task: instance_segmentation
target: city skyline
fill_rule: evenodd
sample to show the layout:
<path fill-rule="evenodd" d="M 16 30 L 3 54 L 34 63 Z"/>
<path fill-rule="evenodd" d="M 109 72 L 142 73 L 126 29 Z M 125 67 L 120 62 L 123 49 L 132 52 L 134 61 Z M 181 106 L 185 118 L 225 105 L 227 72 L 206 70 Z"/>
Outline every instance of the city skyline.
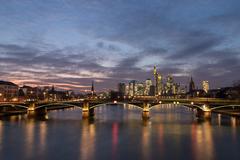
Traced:
<path fill-rule="evenodd" d="M 101 1 L 69 1 L 65 0 L 59 1 L 20 1 L 14 0 L 9 2 L 1 2 L 0 11 L 0 79 L 13 82 L 19 85 L 53 85 L 63 89 L 83 90 L 90 89 L 92 80 L 96 81 L 96 90 L 101 90 L 115 88 L 118 82 L 134 80 L 144 81 L 148 78 L 153 78 L 152 71 L 153 66 L 156 65 L 162 75 L 166 76 L 170 74 L 174 76 L 177 82 L 188 85 L 191 75 L 194 79 L 195 83 L 201 86 L 201 81 L 208 80 L 212 88 L 231 86 L 234 81 L 239 80 L 240 56 L 239 47 L 240 33 L 238 29 L 240 25 L 238 20 L 240 16 L 239 11 L 240 2 L 236 0 L 227 1 L 221 0 L 217 2 L 209 0 L 205 1 L 198 0 L 191 4 L 189 0 L 179 1 L 153 1 L 147 4 L 144 0 L 116 1 L 105 0 Z"/>

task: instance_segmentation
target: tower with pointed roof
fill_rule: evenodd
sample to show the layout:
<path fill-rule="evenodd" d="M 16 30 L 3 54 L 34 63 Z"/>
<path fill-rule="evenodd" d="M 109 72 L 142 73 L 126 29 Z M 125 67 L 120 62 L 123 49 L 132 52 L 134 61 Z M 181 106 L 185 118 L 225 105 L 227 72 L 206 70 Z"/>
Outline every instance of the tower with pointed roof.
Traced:
<path fill-rule="evenodd" d="M 93 97 L 94 93 L 94 81 L 92 81 L 91 92 Z"/>
<path fill-rule="evenodd" d="M 192 94 L 193 94 L 193 93 L 195 89 L 195 84 L 193 80 L 192 75 L 190 80 L 189 87 L 189 93 Z"/>

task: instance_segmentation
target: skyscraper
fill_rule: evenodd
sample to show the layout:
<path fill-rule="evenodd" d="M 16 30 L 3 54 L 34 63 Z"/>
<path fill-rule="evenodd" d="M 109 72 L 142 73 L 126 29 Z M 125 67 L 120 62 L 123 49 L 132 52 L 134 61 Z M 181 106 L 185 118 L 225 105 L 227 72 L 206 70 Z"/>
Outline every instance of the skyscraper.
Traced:
<path fill-rule="evenodd" d="M 124 96 L 125 94 L 126 87 L 125 83 L 119 83 L 118 86 L 118 91 L 120 95 L 120 96 Z"/>
<path fill-rule="evenodd" d="M 170 75 L 167 76 L 166 90 L 166 94 L 170 95 L 173 94 L 173 82 L 174 84 L 173 77 Z"/>
<path fill-rule="evenodd" d="M 145 82 L 145 86 L 144 95 L 147 95 L 148 96 L 150 92 L 150 87 L 152 84 L 152 80 L 151 79 L 147 79 Z"/>
<path fill-rule="evenodd" d="M 172 93 L 173 95 L 180 94 L 181 93 L 180 88 L 180 84 L 176 83 L 174 83 L 172 87 Z"/>
<path fill-rule="evenodd" d="M 129 84 L 127 85 L 125 85 L 125 95 L 129 95 Z"/>
<path fill-rule="evenodd" d="M 139 83 L 139 82 L 135 84 L 135 95 L 144 95 L 144 84 L 143 83 Z"/>
<path fill-rule="evenodd" d="M 163 91 L 163 79 L 161 74 L 157 72 L 157 69 L 155 65 L 154 67 L 154 71 L 153 74 L 154 72 L 155 87 L 155 95 L 162 95 Z"/>
<path fill-rule="evenodd" d="M 158 82 L 157 80 L 158 86 L 157 84 L 158 88 L 158 93 L 156 94 L 161 95 L 162 95 L 163 91 L 163 84 L 162 75 L 160 74 L 158 74 Z"/>
<path fill-rule="evenodd" d="M 135 86 L 136 82 L 137 81 L 133 80 L 129 82 L 129 96 L 134 96 L 135 94 Z"/>
<path fill-rule="evenodd" d="M 155 86 L 155 95 L 158 95 L 158 83 L 159 85 L 158 80 L 158 75 L 157 70 L 155 65 L 154 67 L 154 71 L 152 72 L 154 72 Z"/>
<path fill-rule="evenodd" d="M 157 70 L 155 65 L 154 68 L 154 76 L 157 75 Z"/>
<path fill-rule="evenodd" d="M 155 96 L 156 94 L 155 95 L 155 90 L 156 90 L 154 85 L 151 85 L 150 87 L 149 96 Z"/>
<path fill-rule="evenodd" d="M 209 82 L 205 80 L 206 81 L 202 81 L 202 87 L 206 94 L 207 92 L 208 94 L 209 88 Z"/>

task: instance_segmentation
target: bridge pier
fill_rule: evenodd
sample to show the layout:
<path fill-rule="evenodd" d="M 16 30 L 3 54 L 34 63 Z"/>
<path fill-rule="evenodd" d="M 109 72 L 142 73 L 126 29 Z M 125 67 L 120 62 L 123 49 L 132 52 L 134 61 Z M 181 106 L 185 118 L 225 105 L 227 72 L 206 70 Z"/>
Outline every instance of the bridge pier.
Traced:
<path fill-rule="evenodd" d="M 89 106 L 89 102 L 88 101 L 84 101 L 83 105 L 82 114 L 82 118 L 85 119 L 91 117 L 95 116 L 94 115 L 94 108 L 90 108 Z"/>
<path fill-rule="evenodd" d="M 142 118 L 142 119 L 146 120 L 150 118 L 150 108 L 149 110 L 150 107 L 149 106 L 150 104 L 146 102 L 144 102 L 143 105 Z"/>
<path fill-rule="evenodd" d="M 45 107 L 36 109 L 36 104 L 37 103 L 33 102 L 31 103 L 30 103 L 27 111 L 28 117 L 33 117 L 39 115 L 46 115 L 47 113 L 47 108 Z"/>
<path fill-rule="evenodd" d="M 205 110 L 197 109 L 197 117 L 205 119 L 211 119 L 211 110 Z"/>
<path fill-rule="evenodd" d="M 89 111 L 89 116 L 92 117 L 95 115 L 94 112 L 94 108 L 90 108 Z"/>
<path fill-rule="evenodd" d="M 197 117 L 203 118 L 206 119 L 211 119 L 211 111 L 206 111 L 198 110 L 197 113 Z"/>
<path fill-rule="evenodd" d="M 146 120 L 150 118 L 150 112 L 148 111 L 143 111 L 142 113 L 142 117 L 145 121 Z"/>
<path fill-rule="evenodd" d="M 28 117 L 32 117 L 35 116 L 35 110 L 36 104 L 33 102 L 31 102 L 31 104 L 30 102 L 27 110 L 27 113 Z"/>

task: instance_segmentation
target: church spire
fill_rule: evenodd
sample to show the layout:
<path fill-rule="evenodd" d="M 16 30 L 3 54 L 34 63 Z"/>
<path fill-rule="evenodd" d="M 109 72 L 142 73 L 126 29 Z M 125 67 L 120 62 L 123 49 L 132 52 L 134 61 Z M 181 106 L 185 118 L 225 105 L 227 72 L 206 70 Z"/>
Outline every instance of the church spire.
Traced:
<path fill-rule="evenodd" d="M 195 89 L 195 84 L 193 80 L 192 75 L 190 80 L 189 87 L 189 91 L 191 95 Z"/>
<path fill-rule="evenodd" d="M 94 81 L 92 81 L 91 92 L 93 97 L 94 93 Z"/>

